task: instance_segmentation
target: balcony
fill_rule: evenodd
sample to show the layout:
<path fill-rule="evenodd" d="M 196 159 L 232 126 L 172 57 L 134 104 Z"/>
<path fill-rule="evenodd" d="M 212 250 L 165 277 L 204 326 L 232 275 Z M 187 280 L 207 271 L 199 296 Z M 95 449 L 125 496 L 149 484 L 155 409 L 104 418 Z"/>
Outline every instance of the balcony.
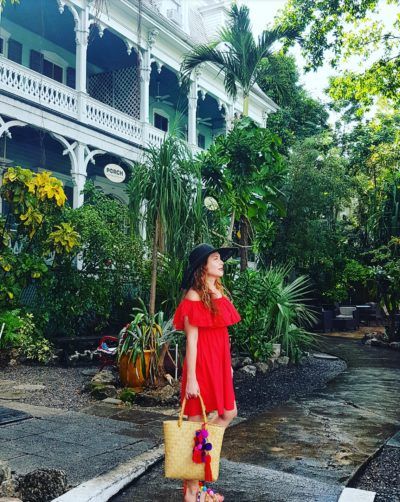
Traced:
<path fill-rule="evenodd" d="M 97 128 L 102 131 L 116 135 L 120 138 L 143 146 L 160 145 L 164 139 L 165 133 L 150 124 L 142 122 L 91 97 L 85 93 L 81 93 L 48 77 L 43 76 L 32 70 L 7 59 L 0 55 L 0 90 L 19 97 L 30 102 L 34 105 L 39 106 L 58 113 L 87 125 Z M 195 151 L 200 150 L 196 146 Z"/>

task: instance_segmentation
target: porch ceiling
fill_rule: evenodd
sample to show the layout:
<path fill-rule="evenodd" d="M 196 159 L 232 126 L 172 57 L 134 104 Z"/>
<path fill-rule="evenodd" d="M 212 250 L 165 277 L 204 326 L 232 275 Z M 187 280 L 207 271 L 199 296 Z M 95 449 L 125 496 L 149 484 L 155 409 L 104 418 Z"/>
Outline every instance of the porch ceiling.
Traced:
<path fill-rule="evenodd" d="M 71 13 L 66 6 L 62 15 L 59 11 L 56 0 L 22 0 L 18 5 L 7 2 L 3 12 L 2 17 L 42 37 L 74 54 L 76 50 L 74 23 Z M 129 56 L 124 41 L 109 30 L 105 30 L 103 37 L 99 37 L 97 28 L 93 28 L 90 32 L 88 43 L 88 62 L 94 65 L 103 71 L 109 71 L 137 65 L 137 58 L 134 49 Z M 36 50 L 45 49 L 44 47 L 31 47 Z"/>
<path fill-rule="evenodd" d="M 43 37 L 73 53 L 75 52 L 75 39 L 74 24 L 72 14 L 65 8 L 64 13 L 60 14 L 56 0 L 24 0 L 17 4 L 11 4 L 11 2 L 7 2 L 1 16 L 18 25 Z"/>

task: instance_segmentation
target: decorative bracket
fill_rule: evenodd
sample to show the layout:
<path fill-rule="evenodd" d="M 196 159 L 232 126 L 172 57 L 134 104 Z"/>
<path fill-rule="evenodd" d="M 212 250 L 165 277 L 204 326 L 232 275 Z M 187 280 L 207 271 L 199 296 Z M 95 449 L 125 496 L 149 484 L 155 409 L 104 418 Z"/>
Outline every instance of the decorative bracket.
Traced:
<path fill-rule="evenodd" d="M 163 63 L 157 59 L 156 58 L 152 58 L 151 61 L 152 64 L 154 62 L 156 66 L 157 71 L 160 75 L 163 65 Z"/>
<path fill-rule="evenodd" d="M 75 24 L 75 30 L 79 29 L 80 18 L 78 12 L 74 6 L 67 0 L 57 0 L 58 5 L 60 14 L 64 13 L 65 5 L 70 10 L 73 16 Z"/>
<path fill-rule="evenodd" d="M 11 139 L 12 137 L 11 133 L 9 129 L 12 127 L 18 126 L 23 127 L 27 125 L 27 123 L 17 120 L 12 120 L 7 122 L 6 123 L 0 115 L 0 138 L 4 134 L 9 138 Z"/>
<path fill-rule="evenodd" d="M 199 90 L 201 97 L 201 98 L 204 102 L 207 92 L 204 88 L 200 88 L 197 90 Z"/>
<path fill-rule="evenodd" d="M 154 45 L 155 42 L 157 37 L 159 34 L 159 30 L 155 29 L 153 29 L 148 32 L 147 41 L 148 48 L 151 50 Z"/>

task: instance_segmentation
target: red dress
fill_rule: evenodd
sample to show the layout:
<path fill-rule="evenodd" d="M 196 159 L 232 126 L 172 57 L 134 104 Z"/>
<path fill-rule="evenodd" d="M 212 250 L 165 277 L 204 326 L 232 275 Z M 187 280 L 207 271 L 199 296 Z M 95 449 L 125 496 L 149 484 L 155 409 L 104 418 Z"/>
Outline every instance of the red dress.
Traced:
<path fill-rule="evenodd" d="M 183 299 L 176 310 L 173 321 L 175 327 L 180 330 L 184 330 L 184 319 L 188 316 L 188 322 L 193 326 L 198 327 L 198 334 L 196 368 L 196 377 L 207 412 L 217 410 L 219 415 L 223 414 L 224 410 L 233 410 L 235 399 L 231 367 L 231 362 L 229 338 L 227 327 L 240 321 L 240 315 L 226 296 L 213 300 L 218 310 L 214 316 L 201 300 L 196 301 Z M 189 399 L 185 407 L 185 414 L 189 416 L 201 415 L 201 407 L 198 399 Z M 183 368 L 181 395 L 181 402 L 185 393 L 187 378 L 187 365 L 185 360 Z"/>

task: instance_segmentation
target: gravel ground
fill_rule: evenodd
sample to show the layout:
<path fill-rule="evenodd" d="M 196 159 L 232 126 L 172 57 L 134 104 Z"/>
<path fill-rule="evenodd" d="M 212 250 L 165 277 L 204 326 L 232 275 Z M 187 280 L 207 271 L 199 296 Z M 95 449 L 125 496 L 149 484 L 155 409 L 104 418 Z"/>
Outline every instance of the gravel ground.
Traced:
<path fill-rule="evenodd" d="M 266 374 L 257 373 L 254 378 L 238 371 L 235 372 L 235 389 L 240 416 L 245 417 L 266 410 L 295 396 L 308 393 L 320 387 L 340 373 L 346 368 L 346 364 L 341 360 L 331 361 L 315 359 L 311 357 L 302 366 L 290 366 L 278 368 Z M 5 368 L 2 372 L 1 379 L 14 380 L 16 384 L 42 384 L 46 386 L 45 390 L 31 392 L 28 397 L 20 400 L 30 404 L 73 410 L 77 410 L 94 403 L 88 393 L 82 392 L 83 386 L 90 381 L 91 377 L 83 375 L 82 371 L 89 368 L 81 367 L 48 367 L 19 365 Z"/>
<path fill-rule="evenodd" d="M 324 386 L 329 381 L 346 369 L 346 363 L 340 359 L 336 360 L 325 360 L 309 357 L 302 365 L 281 367 L 265 374 L 258 373 L 253 377 L 236 370 L 234 380 L 236 397 L 239 411 L 239 416 L 246 417 L 266 410 L 286 401 L 292 397 L 306 394 Z"/>
<path fill-rule="evenodd" d="M 400 448 L 385 446 L 376 457 L 371 460 L 363 472 L 351 485 L 353 487 L 373 491 L 377 493 L 375 502 L 400 502 Z"/>
<path fill-rule="evenodd" d="M 12 367 L 7 367 L 1 371 L 1 379 L 15 381 L 17 385 L 24 384 L 42 384 L 46 386 L 46 390 L 31 392 L 27 398 L 20 399 L 20 401 L 35 405 L 72 410 L 76 410 L 94 403 L 88 393 L 82 392 L 82 387 L 90 381 L 91 377 L 83 375 L 82 371 L 90 368 L 80 367 L 49 367 L 37 366 L 19 365 Z"/>

